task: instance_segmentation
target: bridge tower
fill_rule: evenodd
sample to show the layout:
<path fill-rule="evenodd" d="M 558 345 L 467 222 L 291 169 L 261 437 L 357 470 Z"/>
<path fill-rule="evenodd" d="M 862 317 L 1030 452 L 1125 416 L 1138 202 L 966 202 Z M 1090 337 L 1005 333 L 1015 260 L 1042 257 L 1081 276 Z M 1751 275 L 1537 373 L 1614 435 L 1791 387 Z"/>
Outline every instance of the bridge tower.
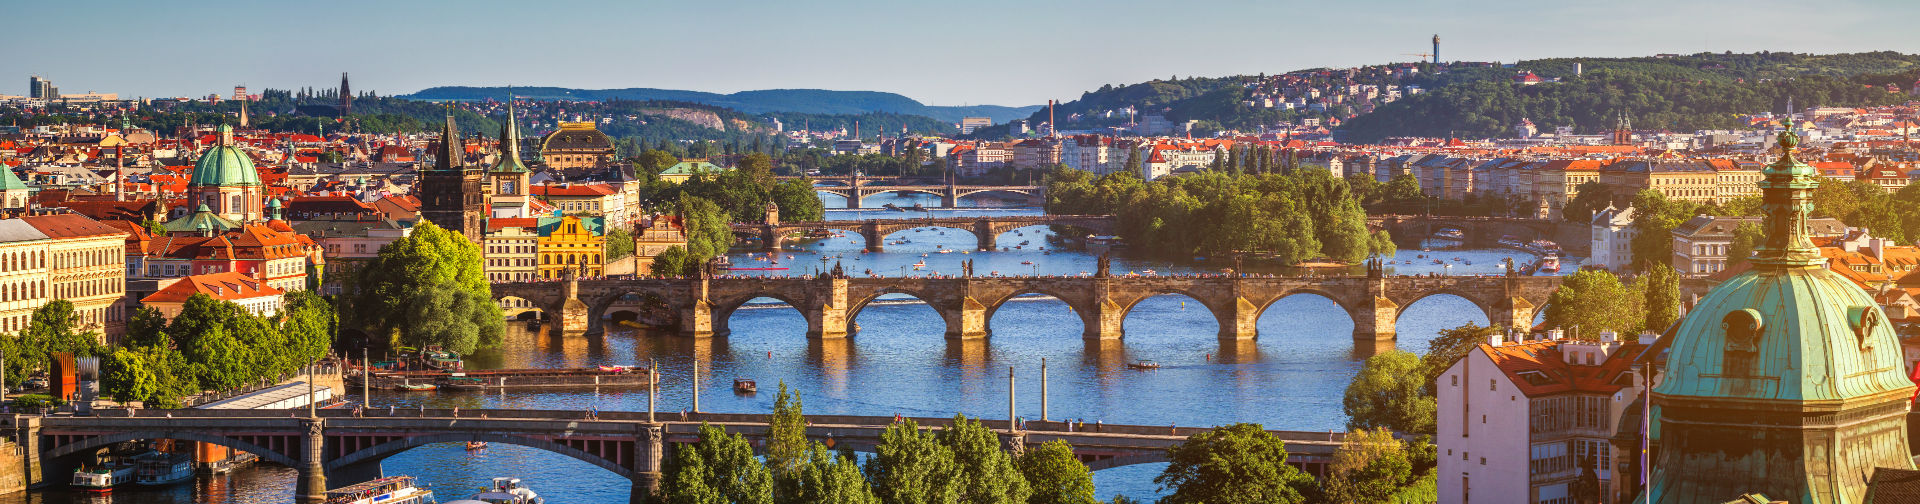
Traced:
<path fill-rule="evenodd" d="M 1389 299 L 1383 269 L 1376 264 L 1369 267 L 1366 282 L 1366 296 L 1359 306 L 1353 307 L 1354 337 L 1356 348 L 1380 348 L 1392 348 L 1397 337 L 1396 321 L 1401 306 Z"/>

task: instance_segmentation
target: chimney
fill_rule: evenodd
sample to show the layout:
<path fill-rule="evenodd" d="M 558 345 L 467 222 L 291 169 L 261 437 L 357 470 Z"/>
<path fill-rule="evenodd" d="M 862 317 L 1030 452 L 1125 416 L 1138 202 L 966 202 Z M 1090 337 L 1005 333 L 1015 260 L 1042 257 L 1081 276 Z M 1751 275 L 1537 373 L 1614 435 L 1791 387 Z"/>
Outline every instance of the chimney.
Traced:
<path fill-rule="evenodd" d="M 1616 332 L 1612 331 L 1602 331 L 1600 334 L 1600 341 L 1604 343 L 1610 343 L 1618 340 L 1618 336 Z"/>
<path fill-rule="evenodd" d="M 1638 340 L 1639 344 L 1644 345 L 1651 345 L 1655 343 L 1659 337 L 1659 334 L 1652 331 L 1644 331 L 1639 335 Z"/>
<path fill-rule="evenodd" d="M 1557 328 L 1546 331 L 1546 338 L 1553 341 L 1561 341 L 1565 339 L 1565 331 Z"/>
<path fill-rule="evenodd" d="M 1494 346 L 1496 347 L 1501 345 L 1503 338 L 1501 334 L 1496 333 L 1488 336 L 1487 343 L 1490 346 Z"/>
<path fill-rule="evenodd" d="M 1884 254 L 1887 240 L 1883 238 L 1870 238 L 1867 243 L 1871 256 L 1877 259 L 1885 260 Z"/>

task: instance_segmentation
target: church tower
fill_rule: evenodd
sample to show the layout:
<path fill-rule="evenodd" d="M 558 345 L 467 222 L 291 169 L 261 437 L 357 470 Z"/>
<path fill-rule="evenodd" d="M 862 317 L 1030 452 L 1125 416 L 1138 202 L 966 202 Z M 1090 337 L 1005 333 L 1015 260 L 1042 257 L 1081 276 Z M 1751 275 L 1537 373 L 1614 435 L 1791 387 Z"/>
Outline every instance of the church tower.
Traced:
<path fill-rule="evenodd" d="M 234 222 L 245 223 L 260 221 L 264 202 L 264 188 L 252 159 L 236 147 L 232 127 L 222 124 L 218 130 L 218 143 L 202 154 L 196 164 L 186 190 L 190 207 L 204 206 L 215 215 Z"/>
<path fill-rule="evenodd" d="M 465 165 L 463 143 L 457 131 L 453 118 L 449 113 L 436 150 L 433 169 L 419 171 L 416 189 L 421 206 L 420 218 L 466 237 L 471 241 L 479 242 L 482 237 L 487 208 L 481 170 Z"/>
<path fill-rule="evenodd" d="M 1815 169 L 1793 158 L 1798 136 L 1785 131 L 1778 136 L 1783 156 L 1761 172 L 1766 236 L 1751 260 L 1754 269 L 1720 284 L 1697 303 L 1673 334 L 1662 382 L 1650 393 L 1657 412 L 1661 451 L 1645 501 L 1655 503 L 1723 502 L 1751 492 L 1792 503 L 1863 503 L 1872 475 L 1880 468 L 1914 469 L 1908 447 L 1906 412 L 1916 386 L 1906 377 L 1900 342 L 1879 305 L 1864 290 L 1829 270 L 1807 232 L 1812 194 L 1819 183 Z"/>
<path fill-rule="evenodd" d="M 528 186 L 531 172 L 520 160 L 520 137 L 511 94 L 500 137 L 501 154 L 499 161 L 488 170 L 487 175 L 491 190 L 491 217 L 517 218 L 529 217 L 530 191 Z"/>

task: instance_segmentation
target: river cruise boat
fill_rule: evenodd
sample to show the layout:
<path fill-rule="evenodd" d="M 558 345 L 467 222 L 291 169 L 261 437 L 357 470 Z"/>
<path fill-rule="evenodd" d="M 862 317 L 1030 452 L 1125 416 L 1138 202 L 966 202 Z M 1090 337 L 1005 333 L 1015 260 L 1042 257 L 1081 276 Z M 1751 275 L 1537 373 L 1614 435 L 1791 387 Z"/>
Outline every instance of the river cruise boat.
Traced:
<path fill-rule="evenodd" d="M 431 490 L 417 486 L 412 476 L 394 476 L 377 479 L 331 490 L 327 492 L 326 504 L 436 504 Z"/>
<path fill-rule="evenodd" d="M 501 477 L 492 478 L 492 484 L 487 490 L 476 495 L 471 499 L 489 504 L 542 504 L 543 500 L 533 491 L 522 483 L 519 478 Z"/>
<path fill-rule="evenodd" d="M 135 464 L 124 461 L 116 461 L 89 469 L 84 468 L 75 471 L 69 486 L 85 492 L 110 492 L 115 485 L 130 484 L 135 481 Z"/>
<path fill-rule="evenodd" d="M 1556 273 L 1562 269 L 1560 258 L 1557 254 L 1549 254 L 1541 259 L 1540 267 L 1538 271 L 1542 273 Z"/>
<path fill-rule="evenodd" d="M 481 391 L 485 389 L 485 382 L 477 378 L 466 377 L 462 376 L 456 376 L 447 379 L 445 383 L 442 387 L 451 391 Z"/>
<path fill-rule="evenodd" d="M 1155 361 L 1144 359 L 1128 364 L 1128 367 L 1132 369 L 1142 369 L 1144 370 L 1157 369 L 1161 368 L 1161 365 Z"/>
<path fill-rule="evenodd" d="M 182 454 L 160 453 L 152 453 L 135 459 L 135 482 L 140 485 L 157 486 L 171 485 L 187 481 L 193 478 L 195 474 L 193 459 Z"/>
<path fill-rule="evenodd" d="M 734 391 L 738 394 L 752 394 L 757 392 L 757 385 L 754 380 L 741 378 L 735 378 L 733 385 Z"/>
<path fill-rule="evenodd" d="M 416 384 L 406 383 L 392 385 L 395 391 L 408 392 L 435 391 L 438 387 L 436 385 L 429 383 Z"/>

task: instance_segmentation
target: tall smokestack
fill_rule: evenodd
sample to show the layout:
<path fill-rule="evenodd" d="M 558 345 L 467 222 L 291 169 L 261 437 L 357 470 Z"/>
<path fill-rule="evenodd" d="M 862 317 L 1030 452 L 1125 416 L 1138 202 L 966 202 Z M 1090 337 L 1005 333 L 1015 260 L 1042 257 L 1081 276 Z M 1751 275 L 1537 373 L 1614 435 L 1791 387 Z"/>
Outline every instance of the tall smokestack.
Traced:
<path fill-rule="evenodd" d="M 1055 114 L 1055 108 L 1056 100 L 1050 100 L 1048 105 L 1049 115 L 1048 127 L 1049 125 L 1049 138 L 1053 138 L 1057 130 L 1057 124 Z"/>

